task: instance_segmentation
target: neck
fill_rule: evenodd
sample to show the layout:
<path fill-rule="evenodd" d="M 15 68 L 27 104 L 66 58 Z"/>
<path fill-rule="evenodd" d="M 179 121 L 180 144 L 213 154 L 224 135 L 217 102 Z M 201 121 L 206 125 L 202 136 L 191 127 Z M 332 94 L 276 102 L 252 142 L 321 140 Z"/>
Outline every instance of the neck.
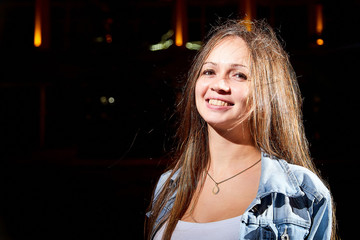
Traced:
<path fill-rule="evenodd" d="M 235 129 L 229 130 L 219 130 L 214 128 L 209 125 L 208 129 L 209 133 L 209 147 L 211 159 L 210 160 L 210 167 L 209 171 L 216 175 L 222 175 L 227 173 L 230 171 L 236 171 L 239 169 L 243 169 L 249 166 L 259 160 L 261 156 L 260 150 L 256 147 L 251 137 L 249 129 L 245 127 L 241 126 Z"/>

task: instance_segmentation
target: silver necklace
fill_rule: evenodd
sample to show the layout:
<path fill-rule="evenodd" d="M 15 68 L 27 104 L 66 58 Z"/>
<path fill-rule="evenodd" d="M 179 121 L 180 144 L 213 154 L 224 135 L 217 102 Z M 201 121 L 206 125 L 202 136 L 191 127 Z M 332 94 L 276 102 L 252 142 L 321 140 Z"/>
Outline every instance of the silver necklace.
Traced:
<path fill-rule="evenodd" d="M 261 159 L 259 160 L 255 163 L 249 167 L 234 175 L 226 179 L 219 182 L 216 182 L 208 172 L 209 171 L 206 171 L 208 176 L 209 176 L 211 180 L 215 183 L 215 185 L 212 190 L 212 193 L 215 195 L 217 195 L 220 191 L 219 185 L 222 183 L 223 183 L 239 175 L 253 167 L 261 161 Z"/>

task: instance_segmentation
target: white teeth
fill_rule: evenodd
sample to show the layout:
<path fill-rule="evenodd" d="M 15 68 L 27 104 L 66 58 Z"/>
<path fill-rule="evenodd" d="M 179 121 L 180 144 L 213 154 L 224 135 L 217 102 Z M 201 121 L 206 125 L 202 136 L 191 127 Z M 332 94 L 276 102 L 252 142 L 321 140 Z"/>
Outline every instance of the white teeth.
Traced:
<path fill-rule="evenodd" d="M 214 99 L 210 99 L 209 102 L 210 105 L 221 106 L 230 106 L 230 104 L 226 102 L 219 100 Z"/>

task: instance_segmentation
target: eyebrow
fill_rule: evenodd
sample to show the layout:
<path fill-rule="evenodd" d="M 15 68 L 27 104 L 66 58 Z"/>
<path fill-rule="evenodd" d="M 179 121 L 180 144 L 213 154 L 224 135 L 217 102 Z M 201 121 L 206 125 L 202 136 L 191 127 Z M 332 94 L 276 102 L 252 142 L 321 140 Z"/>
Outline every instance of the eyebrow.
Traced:
<path fill-rule="evenodd" d="M 236 67 L 240 67 L 247 68 L 247 66 L 242 64 L 230 64 L 230 66 L 235 68 Z M 203 66 L 204 65 L 209 64 L 216 66 L 219 64 L 212 62 L 204 62 Z"/>

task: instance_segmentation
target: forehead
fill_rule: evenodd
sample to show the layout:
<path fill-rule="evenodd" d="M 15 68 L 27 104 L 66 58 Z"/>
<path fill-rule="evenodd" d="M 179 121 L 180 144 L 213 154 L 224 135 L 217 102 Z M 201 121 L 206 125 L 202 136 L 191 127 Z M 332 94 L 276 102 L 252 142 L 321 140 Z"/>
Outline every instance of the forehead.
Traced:
<path fill-rule="evenodd" d="M 250 57 L 249 50 L 245 42 L 242 38 L 238 37 L 226 37 L 216 44 L 214 48 L 210 52 L 208 56 L 204 62 L 210 62 L 228 64 L 241 64 L 249 67 L 249 61 Z"/>

